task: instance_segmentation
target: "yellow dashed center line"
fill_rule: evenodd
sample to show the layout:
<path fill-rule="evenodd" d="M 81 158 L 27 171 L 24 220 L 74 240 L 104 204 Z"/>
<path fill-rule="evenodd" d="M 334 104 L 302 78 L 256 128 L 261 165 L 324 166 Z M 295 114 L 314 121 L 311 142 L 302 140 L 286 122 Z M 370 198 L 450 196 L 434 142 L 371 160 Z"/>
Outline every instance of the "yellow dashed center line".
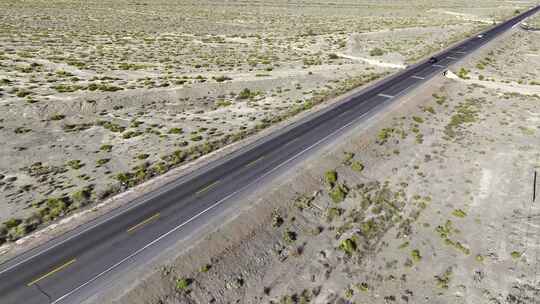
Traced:
<path fill-rule="evenodd" d="M 27 286 L 31 286 L 40 281 L 66 268 L 77 261 L 76 260 L 75 258 L 71 260 L 58 267 L 43 275 L 27 284 Z"/>
<path fill-rule="evenodd" d="M 216 181 L 215 181 L 209 184 L 203 188 L 197 191 L 196 194 L 198 195 L 203 193 L 207 191 L 212 187 L 219 183 L 220 181 L 218 180 Z"/>
<path fill-rule="evenodd" d="M 160 214 L 161 213 L 156 213 L 156 214 L 132 227 L 127 230 L 128 233 L 132 232 L 149 223 L 159 218 Z"/>
<path fill-rule="evenodd" d="M 256 163 L 257 162 L 263 159 L 265 157 L 263 156 L 262 156 L 258 158 L 245 165 L 245 167 L 249 167 Z"/>

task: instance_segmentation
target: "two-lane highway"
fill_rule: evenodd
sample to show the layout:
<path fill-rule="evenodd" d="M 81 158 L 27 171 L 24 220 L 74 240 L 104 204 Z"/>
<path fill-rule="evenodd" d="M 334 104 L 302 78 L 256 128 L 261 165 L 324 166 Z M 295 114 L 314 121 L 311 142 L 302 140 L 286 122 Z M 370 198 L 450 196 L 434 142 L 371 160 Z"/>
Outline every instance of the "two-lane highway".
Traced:
<path fill-rule="evenodd" d="M 286 167 L 299 156 L 320 145 L 343 130 L 352 126 L 368 113 L 419 85 L 503 32 L 540 9 L 536 7 L 484 32 L 481 37 L 476 36 L 435 55 L 439 60 L 434 63 L 424 61 L 379 82 L 353 95 L 326 109 L 305 118 L 244 148 L 183 177 L 155 192 L 148 194 L 129 205 L 7 262 L 0 267 L 0 303 L 7 304 L 73 303 L 77 295 L 89 287 L 97 280 L 118 269 L 120 265 L 141 259 L 141 253 L 159 244 L 182 228 L 209 211 L 229 201 L 237 194 L 248 189 L 278 169 Z"/>

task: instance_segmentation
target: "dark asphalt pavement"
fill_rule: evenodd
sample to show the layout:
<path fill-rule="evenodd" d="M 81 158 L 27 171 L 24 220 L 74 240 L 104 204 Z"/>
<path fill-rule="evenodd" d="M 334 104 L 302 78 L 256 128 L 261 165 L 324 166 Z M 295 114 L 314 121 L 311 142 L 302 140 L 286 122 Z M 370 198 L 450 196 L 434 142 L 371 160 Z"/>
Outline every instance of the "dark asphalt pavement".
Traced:
<path fill-rule="evenodd" d="M 52 241 L 0 265 L 0 304 L 79 303 L 74 300 L 98 279 L 122 269 L 121 265 L 137 262 L 144 252 L 159 244 L 179 230 L 199 217 L 222 204 L 226 204 L 231 196 L 250 187 L 278 168 L 287 166 L 288 162 L 304 152 L 320 145 L 343 129 L 351 127 L 361 117 L 378 106 L 410 90 L 465 56 L 540 9 L 538 6 L 484 32 L 482 37 L 475 36 L 435 55 L 439 59 L 436 63 L 422 62 L 374 84 L 326 109 L 305 118 L 256 142 L 179 179 L 155 192 L 147 194 L 125 208 L 91 222 Z"/>

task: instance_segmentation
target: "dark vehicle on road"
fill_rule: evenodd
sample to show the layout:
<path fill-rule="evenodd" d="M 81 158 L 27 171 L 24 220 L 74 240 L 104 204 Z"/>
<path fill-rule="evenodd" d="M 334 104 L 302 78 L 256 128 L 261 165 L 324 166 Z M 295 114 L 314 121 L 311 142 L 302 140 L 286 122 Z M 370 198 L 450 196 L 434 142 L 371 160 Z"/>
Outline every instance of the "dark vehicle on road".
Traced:
<path fill-rule="evenodd" d="M 431 63 L 435 63 L 439 60 L 435 57 L 430 57 L 432 58 L 429 58 L 428 62 Z"/>

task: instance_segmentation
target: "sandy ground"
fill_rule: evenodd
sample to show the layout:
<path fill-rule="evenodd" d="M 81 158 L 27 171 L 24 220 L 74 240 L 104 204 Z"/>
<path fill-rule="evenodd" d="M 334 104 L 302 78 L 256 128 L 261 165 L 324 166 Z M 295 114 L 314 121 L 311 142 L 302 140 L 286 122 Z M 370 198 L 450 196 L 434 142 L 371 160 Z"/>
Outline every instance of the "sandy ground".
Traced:
<path fill-rule="evenodd" d="M 0 134 L 0 212 L 0 243 L 13 241 L 81 209 L 95 208 L 112 196 L 221 149 L 307 110 L 351 89 L 373 81 L 488 25 L 485 20 L 499 21 L 526 7 L 530 2 L 510 3 L 492 0 L 476 1 L 447 1 L 443 11 L 434 9 L 442 3 L 426 1 L 369 1 L 358 3 L 335 1 L 326 3 L 277 1 L 261 3 L 198 1 L 168 2 L 97 1 L 81 3 L 77 1 L 46 2 L 36 1 L 3 1 L 0 5 Z"/>
<path fill-rule="evenodd" d="M 540 303 L 540 286 L 538 270 L 539 237 L 538 202 L 532 203 L 533 174 L 540 169 L 540 115 L 540 98 L 532 81 L 540 78 L 540 57 L 527 55 L 536 52 L 540 46 L 540 33 L 516 29 L 452 68 L 448 78 L 440 76 L 400 100 L 380 118 L 350 132 L 345 140 L 326 149 L 323 155 L 307 161 L 303 169 L 278 181 L 247 210 L 167 264 L 140 280 L 138 287 L 130 290 L 103 295 L 99 303 L 476 303 Z M 483 81 L 471 81 L 481 74 L 485 76 Z"/>

